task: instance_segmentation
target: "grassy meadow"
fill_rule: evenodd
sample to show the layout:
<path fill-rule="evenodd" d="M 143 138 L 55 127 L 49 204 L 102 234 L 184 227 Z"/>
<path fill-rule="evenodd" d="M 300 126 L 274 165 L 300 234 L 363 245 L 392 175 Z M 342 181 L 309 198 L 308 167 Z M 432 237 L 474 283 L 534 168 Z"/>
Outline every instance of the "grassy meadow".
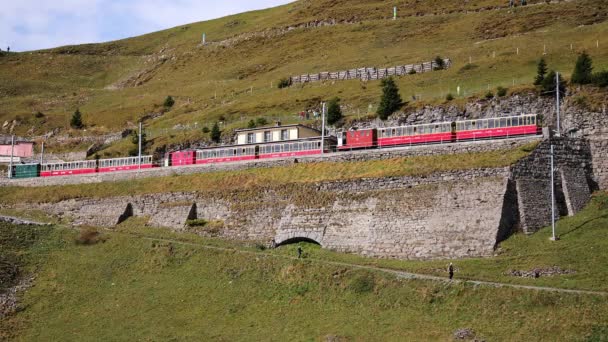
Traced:
<path fill-rule="evenodd" d="M 507 288 L 494 288 L 464 284 L 400 279 L 384 272 L 353 269 L 346 265 L 335 265 L 324 262 L 341 260 L 352 264 L 365 263 L 366 259 L 324 251 L 304 243 L 305 259 L 295 259 L 295 244 L 269 251 L 233 242 L 207 239 L 192 235 L 176 235 L 167 231 L 142 227 L 140 222 L 132 222 L 101 233 L 95 245 L 76 244 L 77 231 L 59 226 L 42 234 L 33 242 L 20 247 L 25 272 L 36 272 L 35 285 L 24 294 L 19 313 L 0 321 L 1 336 L 19 341 L 158 340 L 231 340 L 362 341 L 383 340 L 450 341 L 455 331 L 462 328 L 473 329 L 476 338 L 491 341 L 604 341 L 608 333 L 608 303 L 604 296 L 569 294 Z M 605 249 L 608 194 L 597 194 L 588 208 L 576 217 L 561 221 L 558 227 L 562 241 L 548 242 L 546 229 L 533 236 L 516 236 L 504 243 L 498 257 L 479 260 L 458 260 L 456 277 L 473 276 L 503 281 L 502 273 L 510 268 L 550 264 L 574 268 L 578 273 L 572 275 L 533 279 L 533 284 L 562 287 L 606 289 L 605 253 L 595 252 Z M 378 261 L 378 265 L 421 271 L 425 268 L 443 267 L 447 261 L 430 262 Z M 5 225 L 0 225 L 4 236 L 33 229 L 24 226 L 17 230 Z M 225 249 L 204 249 L 203 245 L 220 246 Z"/>

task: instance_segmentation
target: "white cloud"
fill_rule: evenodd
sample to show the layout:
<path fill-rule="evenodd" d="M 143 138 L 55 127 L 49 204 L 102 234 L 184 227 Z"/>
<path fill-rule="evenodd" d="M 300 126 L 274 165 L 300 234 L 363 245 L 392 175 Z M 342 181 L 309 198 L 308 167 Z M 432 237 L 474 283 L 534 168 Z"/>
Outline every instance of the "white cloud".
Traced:
<path fill-rule="evenodd" d="M 4 49 L 9 46 L 16 51 L 22 51 L 54 47 L 63 45 L 88 43 L 115 40 L 198 21 L 206 20 L 251 10 L 271 7 L 291 2 L 291 0 L 228 0 L 224 1 L 202 0 L 131 0 L 127 1 L 113 0 L 20 0 L 4 3 L 0 12 L 0 48 Z"/>

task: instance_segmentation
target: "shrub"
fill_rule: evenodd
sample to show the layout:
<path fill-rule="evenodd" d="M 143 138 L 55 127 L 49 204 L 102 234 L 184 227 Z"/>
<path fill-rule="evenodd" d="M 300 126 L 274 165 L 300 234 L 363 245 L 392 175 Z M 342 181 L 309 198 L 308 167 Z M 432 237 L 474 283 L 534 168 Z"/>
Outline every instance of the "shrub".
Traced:
<path fill-rule="evenodd" d="M 485 98 L 489 100 L 489 99 L 493 99 L 494 97 L 494 93 L 490 90 L 485 94 Z"/>
<path fill-rule="evenodd" d="M 71 127 L 76 129 L 80 129 L 84 127 L 84 125 L 82 121 L 82 115 L 78 108 L 73 114 L 71 119 L 70 124 Z"/>
<path fill-rule="evenodd" d="M 390 78 L 383 79 L 381 83 L 382 91 L 382 95 L 380 103 L 377 112 L 378 115 L 381 120 L 385 120 L 393 113 L 400 108 L 404 104 L 399 93 L 399 90 L 392 77 L 388 77 Z"/>
<path fill-rule="evenodd" d="M 255 128 L 256 126 L 256 124 L 254 120 L 252 119 L 248 122 L 248 126 L 247 127 L 251 129 L 251 128 Z"/>
<path fill-rule="evenodd" d="M 592 70 L 593 70 L 591 57 L 585 51 L 578 56 L 576 63 L 575 68 L 572 74 L 571 81 L 574 84 L 582 84 L 580 85 L 592 83 L 593 77 Z"/>
<path fill-rule="evenodd" d="M 607 87 L 608 85 L 608 70 L 606 70 L 594 74 L 593 81 L 594 84 L 599 87 Z"/>
<path fill-rule="evenodd" d="M 41 118 L 45 116 L 42 112 L 38 111 L 37 111 L 34 116 L 36 117 L 34 118 Z"/>
<path fill-rule="evenodd" d="M 448 102 L 453 100 L 454 98 L 452 94 L 450 93 L 449 92 L 446 96 L 446 101 L 448 101 Z"/>
<path fill-rule="evenodd" d="M 210 131 L 210 129 L 206 126 L 205 125 L 202 129 L 202 132 L 205 133 L 209 133 Z"/>
<path fill-rule="evenodd" d="M 499 97 L 503 97 L 507 95 L 507 93 L 508 89 L 500 86 L 497 89 L 497 96 Z"/>
<path fill-rule="evenodd" d="M 95 228 L 89 227 L 82 227 L 75 241 L 77 244 L 84 245 L 93 245 L 99 242 L 105 242 L 105 239 L 101 235 Z"/>
<path fill-rule="evenodd" d="M 290 86 L 291 86 L 292 82 L 291 83 L 291 78 L 281 78 L 278 83 L 278 87 L 279 89 L 286 88 Z"/>
<path fill-rule="evenodd" d="M 163 106 L 166 108 L 170 108 L 175 104 L 175 100 L 171 97 L 173 96 L 167 96 L 165 100 L 164 101 Z"/>
<path fill-rule="evenodd" d="M 268 121 L 263 117 L 261 117 L 256 119 L 256 125 L 261 126 L 267 125 L 268 123 Z"/>
<path fill-rule="evenodd" d="M 441 70 L 445 69 L 445 63 L 442 57 L 438 56 L 435 57 L 434 61 L 436 65 L 434 69 L 435 70 Z"/>
<path fill-rule="evenodd" d="M 328 104 L 327 119 L 328 124 L 333 125 L 343 118 L 343 116 L 341 111 L 340 104 L 340 99 L 336 97 L 332 99 L 331 99 Z"/>
<path fill-rule="evenodd" d="M 362 294 L 372 292 L 374 288 L 375 284 L 375 280 L 371 274 L 360 274 L 355 276 L 349 284 L 348 287 L 350 290 L 358 294 Z"/>
<path fill-rule="evenodd" d="M 408 74 L 413 75 L 417 73 L 415 69 L 413 67 L 408 73 Z"/>
<path fill-rule="evenodd" d="M 192 219 L 186 221 L 186 226 L 191 227 L 203 227 L 207 225 L 208 223 L 208 221 L 204 219 Z"/>

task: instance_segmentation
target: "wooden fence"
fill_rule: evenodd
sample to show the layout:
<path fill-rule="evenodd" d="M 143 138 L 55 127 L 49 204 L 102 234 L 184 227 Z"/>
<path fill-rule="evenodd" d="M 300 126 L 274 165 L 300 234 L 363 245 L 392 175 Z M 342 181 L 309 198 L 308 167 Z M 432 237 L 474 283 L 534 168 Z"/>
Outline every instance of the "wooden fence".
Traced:
<path fill-rule="evenodd" d="M 436 70 L 439 65 L 434 61 L 433 61 L 416 64 L 405 65 L 387 68 L 378 68 L 372 67 L 353 69 L 334 72 L 322 72 L 314 74 L 307 74 L 290 77 L 291 84 L 295 84 L 311 82 L 315 82 L 331 80 L 348 80 L 359 79 L 364 81 L 381 79 L 392 76 L 401 76 L 411 74 L 413 69 L 417 73 L 422 73 Z M 452 63 L 450 59 L 444 59 L 444 68 L 449 68 Z"/>

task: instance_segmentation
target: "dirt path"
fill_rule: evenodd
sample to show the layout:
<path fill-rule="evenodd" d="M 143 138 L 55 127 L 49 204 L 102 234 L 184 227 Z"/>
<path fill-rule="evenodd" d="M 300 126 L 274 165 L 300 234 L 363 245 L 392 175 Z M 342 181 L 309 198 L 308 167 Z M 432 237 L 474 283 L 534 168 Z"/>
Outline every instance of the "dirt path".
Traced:
<path fill-rule="evenodd" d="M 458 279 L 449 280 L 449 278 L 390 269 L 379 267 L 362 265 L 340 262 L 306 258 L 306 260 L 321 264 L 331 265 L 351 268 L 354 269 L 360 269 L 391 274 L 404 279 L 417 279 L 448 283 L 461 283 L 489 287 L 501 287 L 541 291 L 574 294 L 591 295 L 608 296 L 608 292 L 559 288 L 542 286 L 522 285 L 478 280 Z M 260 256 L 260 255 L 287 259 L 297 260 L 296 257 L 251 251 L 241 250 L 233 248 L 229 248 L 213 246 L 197 243 L 180 241 L 171 239 L 159 238 L 130 233 L 114 232 L 141 238 L 146 240 L 172 243 L 214 250 L 227 251 Z"/>

